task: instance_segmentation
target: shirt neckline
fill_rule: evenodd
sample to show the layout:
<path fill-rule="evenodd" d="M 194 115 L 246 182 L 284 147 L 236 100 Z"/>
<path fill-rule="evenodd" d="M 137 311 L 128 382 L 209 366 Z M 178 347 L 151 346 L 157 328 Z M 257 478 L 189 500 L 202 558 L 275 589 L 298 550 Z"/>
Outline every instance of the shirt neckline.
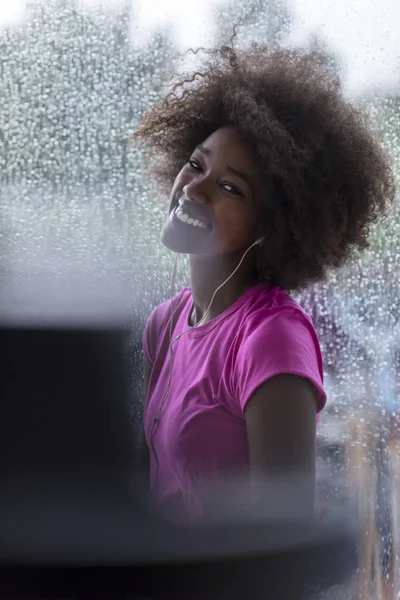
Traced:
<path fill-rule="evenodd" d="M 272 291 L 275 287 L 265 283 L 260 283 L 251 287 L 242 294 L 235 302 L 219 315 L 206 323 L 197 327 L 195 326 L 190 327 L 188 324 L 188 319 L 193 307 L 193 301 L 190 287 L 185 286 L 183 291 L 188 294 L 185 307 L 181 315 L 185 329 L 188 329 L 187 335 L 191 337 L 200 337 L 209 332 L 220 324 L 220 322 L 225 320 L 241 307 L 246 300 L 257 292 L 262 290 L 267 291 Z"/>

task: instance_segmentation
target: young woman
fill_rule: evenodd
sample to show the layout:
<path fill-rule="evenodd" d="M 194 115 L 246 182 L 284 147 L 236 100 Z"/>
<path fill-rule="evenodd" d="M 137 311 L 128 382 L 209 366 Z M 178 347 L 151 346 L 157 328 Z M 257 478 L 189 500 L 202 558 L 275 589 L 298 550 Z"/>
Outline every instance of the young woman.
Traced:
<path fill-rule="evenodd" d="M 143 336 L 147 393 L 144 414 L 145 444 L 149 458 L 150 490 L 169 515 L 198 520 L 206 513 L 211 499 L 210 490 L 221 477 L 248 477 L 250 498 L 257 475 L 302 477 L 302 493 L 292 501 L 306 510 L 313 509 L 316 419 L 326 400 L 323 384 L 323 364 L 318 340 L 310 318 L 288 292 L 322 280 L 328 268 L 341 266 L 353 250 L 367 247 L 368 226 L 384 210 L 395 193 L 386 157 L 361 116 L 345 100 L 336 81 L 325 73 L 320 57 L 297 50 L 273 51 L 255 44 L 249 50 L 235 51 L 227 46 L 207 51 L 202 69 L 184 77 L 169 96 L 146 113 L 135 136 L 151 150 L 157 175 L 162 184 L 172 185 L 168 215 L 160 239 L 171 252 L 190 255 L 190 285 L 151 312 Z"/>

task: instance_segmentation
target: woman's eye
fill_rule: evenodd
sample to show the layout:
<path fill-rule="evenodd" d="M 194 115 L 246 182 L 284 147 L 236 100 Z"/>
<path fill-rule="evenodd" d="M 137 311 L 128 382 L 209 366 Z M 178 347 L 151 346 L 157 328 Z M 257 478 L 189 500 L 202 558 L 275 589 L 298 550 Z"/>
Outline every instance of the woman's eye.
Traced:
<path fill-rule="evenodd" d="M 188 162 L 189 166 L 194 169 L 197 170 L 201 170 L 201 168 L 197 161 L 193 160 L 195 159 L 190 159 Z"/>
<path fill-rule="evenodd" d="M 244 195 L 242 191 L 240 189 L 233 185 L 229 183 L 221 183 L 220 186 L 228 192 L 235 195 L 242 196 Z M 187 164 L 191 168 L 197 171 L 202 171 L 202 168 L 198 161 L 194 159 L 189 159 Z"/>
<path fill-rule="evenodd" d="M 220 185 L 229 192 L 234 194 L 243 196 L 243 194 L 240 189 L 233 185 L 228 183 L 224 183 Z"/>

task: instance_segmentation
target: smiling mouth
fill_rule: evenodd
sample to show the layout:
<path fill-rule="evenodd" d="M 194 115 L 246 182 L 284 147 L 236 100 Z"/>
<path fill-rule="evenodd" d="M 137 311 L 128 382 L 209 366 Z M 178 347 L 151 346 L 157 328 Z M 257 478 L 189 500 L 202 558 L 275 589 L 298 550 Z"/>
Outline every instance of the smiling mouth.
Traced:
<path fill-rule="evenodd" d="M 174 216 L 183 223 L 194 227 L 200 229 L 206 229 L 210 230 L 211 228 L 210 224 L 205 221 L 197 216 L 196 217 L 192 216 L 187 212 L 186 213 L 185 209 L 179 204 L 173 212 Z"/>

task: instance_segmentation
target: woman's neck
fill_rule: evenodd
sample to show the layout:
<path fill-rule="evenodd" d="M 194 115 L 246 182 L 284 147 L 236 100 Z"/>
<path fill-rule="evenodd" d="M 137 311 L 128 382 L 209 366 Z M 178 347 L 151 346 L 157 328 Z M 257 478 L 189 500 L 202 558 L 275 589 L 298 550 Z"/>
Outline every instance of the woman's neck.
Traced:
<path fill-rule="evenodd" d="M 190 267 L 191 289 L 194 307 L 194 311 L 191 317 L 191 325 L 198 323 L 204 316 L 210 304 L 214 293 L 219 286 L 225 282 L 238 266 L 240 258 L 205 256 L 191 255 L 190 260 Z M 204 321 L 204 323 L 216 317 L 228 308 L 248 289 L 258 283 L 258 279 L 253 260 L 250 256 L 229 280 L 222 287 L 216 295 Z"/>

